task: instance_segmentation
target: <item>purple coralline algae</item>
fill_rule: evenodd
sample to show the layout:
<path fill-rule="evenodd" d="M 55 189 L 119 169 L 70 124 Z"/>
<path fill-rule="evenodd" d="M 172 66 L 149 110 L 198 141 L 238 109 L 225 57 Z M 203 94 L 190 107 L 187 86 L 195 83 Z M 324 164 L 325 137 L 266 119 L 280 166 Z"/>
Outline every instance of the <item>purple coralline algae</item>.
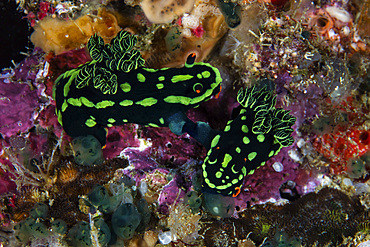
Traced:
<path fill-rule="evenodd" d="M 3 69 L 0 78 L 0 246 L 35 246 L 39 244 L 54 246 L 67 246 L 71 239 L 80 241 L 77 245 L 122 246 L 230 246 L 247 247 L 281 245 L 284 241 L 294 246 L 368 246 L 370 227 L 369 154 L 364 152 L 370 150 L 369 119 L 370 105 L 369 68 L 370 60 L 369 51 L 370 1 L 308 1 L 265 0 L 251 1 L 232 1 L 234 13 L 223 10 L 213 1 L 188 1 L 191 10 L 177 15 L 171 7 L 165 9 L 148 1 L 95 1 L 93 5 L 87 1 L 57 1 L 23 0 L 18 2 L 31 26 L 37 27 L 45 52 L 37 47 L 13 68 Z M 149 71 L 165 67 L 182 67 L 189 57 L 195 57 L 194 62 L 205 62 L 218 69 L 223 80 L 220 93 L 185 114 L 193 122 L 203 121 L 220 134 L 242 108 L 237 100 L 238 90 L 266 84 L 276 97 L 276 107 L 286 110 L 297 119 L 293 127 L 294 144 L 269 155 L 270 159 L 244 177 L 240 192 L 228 197 L 204 190 L 202 165 L 209 151 L 188 134 L 177 136 L 168 128 L 148 127 L 132 123 L 106 128 L 106 145 L 102 147 L 103 159 L 97 164 L 86 166 L 77 164 L 71 138 L 59 123 L 52 94 L 56 79 L 62 74 L 92 60 L 85 46 L 88 38 L 84 32 L 111 33 L 105 44 L 121 29 L 127 31 L 137 39 L 135 47 L 145 59 L 145 68 Z M 224 18 L 239 18 L 238 26 L 229 30 Z M 351 153 L 351 158 L 347 163 L 333 162 L 342 153 Z M 166 12 L 153 22 L 143 4 L 155 13 Z M 127 221 L 121 227 L 115 217 L 119 213 Z M 240 152 L 239 144 L 231 137 L 229 145 Z M 64 27 L 54 32 L 52 22 Z M 128 207 L 132 215 L 116 210 Z M 41 205 L 46 209 L 44 213 L 34 209 Z M 45 48 L 49 44 L 54 44 L 59 50 Z M 228 166 L 227 156 L 223 156 L 223 165 Z M 171 16 L 170 22 L 163 19 L 166 14 Z M 110 44 L 113 50 L 124 48 Z M 207 73 L 199 73 L 198 78 L 206 77 Z M 152 95 L 159 94 L 162 84 Z M 133 93 L 126 88 L 120 88 L 126 93 Z M 81 30 L 76 36 L 71 30 Z M 175 0 L 172 6 L 180 6 Z M 327 150 L 333 157 L 325 155 Z"/>
<path fill-rule="evenodd" d="M 25 132 L 34 126 L 34 122 L 43 106 L 47 102 L 47 98 L 43 94 L 45 86 L 39 79 L 47 74 L 47 64 L 44 63 L 43 53 L 36 49 L 34 52 L 21 63 L 11 70 L 3 70 L 0 76 L 0 93 L 1 97 L 0 108 L 0 113 L 2 117 L 0 121 L 0 133 L 4 136 L 10 136 L 21 132 Z"/>

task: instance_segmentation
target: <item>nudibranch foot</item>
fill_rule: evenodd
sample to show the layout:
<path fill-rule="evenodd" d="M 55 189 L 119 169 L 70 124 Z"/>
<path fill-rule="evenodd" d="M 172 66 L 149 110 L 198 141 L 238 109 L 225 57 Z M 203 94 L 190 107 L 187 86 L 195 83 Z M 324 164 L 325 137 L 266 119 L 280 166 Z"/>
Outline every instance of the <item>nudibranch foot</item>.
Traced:
<path fill-rule="evenodd" d="M 201 122 L 196 122 L 196 123 L 192 121 L 183 113 L 176 113 L 168 119 L 169 123 L 169 127 L 171 131 L 175 134 L 180 135 L 187 133 L 192 137 L 198 141 L 200 143 L 208 150 L 210 147 L 211 142 L 213 137 L 215 136 L 218 131 L 212 129 L 207 123 Z"/>
<path fill-rule="evenodd" d="M 295 123 L 295 118 L 288 113 L 290 112 L 283 109 L 276 109 L 275 104 L 276 100 L 271 91 L 266 90 L 266 87 L 260 88 L 254 86 L 249 89 L 241 89 L 238 93 L 237 99 L 242 107 L 239 114 L 235 119 L 228 122 L 224 130 L 213 137 L 209 150 L 202 166 L 204 182 L 202 187 L 203 191 L 224 194 L 222 195 L 236 196 L 240 193 L 243 183 L 244 177 L 249 174 L 253 174 L 258 167 L 264 165 L 266 161 L 279 152 L 282 147 L 285 147 L 293 144 L 294 140 L 291 134 L 294 130 L 290 127 Z"/>

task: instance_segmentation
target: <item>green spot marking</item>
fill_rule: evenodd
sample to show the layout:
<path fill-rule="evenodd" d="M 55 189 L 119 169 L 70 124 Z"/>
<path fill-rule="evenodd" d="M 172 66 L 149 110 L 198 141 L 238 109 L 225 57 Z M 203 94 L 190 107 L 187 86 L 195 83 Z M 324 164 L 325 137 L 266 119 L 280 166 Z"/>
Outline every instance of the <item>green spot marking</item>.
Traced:
<path fill-rule="evenodd" d="M 232 160 L 232 156 L 230 154 L 226 153 L 224 156 L 224 159 L 222 163 L 222 167 L 225 168 L 227 167 L 229 162 Z"/>
<path fill-rule="evenodd" d="M 62 125 L 60 126 L 63 126 L 62 119 L 62 113 L 59 111 L 57 111 L 58 118 L 58 122 Z"/>
<path fill-rule="evenodd" d="M 267 163 L 264 161 L 263 163 L 262 161 L 260 165 L 263 166 Z"/>
<path fill-rule="evenodd" d="M 216 186 L 212 183 L 211 183 L 209 179 L 205 177 L 205 180 L 204 180 L 210 188 L 215 188 Z"/>
<path fill-rule="evenodd" d="M 180 96 L 174 96 L 170 95 L 172 96 L 168 96 L 163 100 L 167 103 L 179 103 L 183 105 L 189 105 L 191 102 L 191 98 Z"/>
<path fill-rule="evenodd" d="M 111 118 L 110 117 L 107 121 L 110 123 L 115 123 L 117 121 L 115 119 Z"/>
<path fill-rule="evenodd" d="M 144 106 L 144 107 L 151 106 L 157 103 L 158 100 L 152 97 L 149 97 L 135 103 L 136 104 Z"/>
<path fill-rule="evenodd" d="M 216 187 L 217 189 L 222 190 L 229 188 L 229 187 L 233 185 L 230 183 L 222 185 Z"/>
<path fill-rule="evenodd" d="M 218 173 L 217 171 L 215 175 L 216 177 L 217 178 L 221 178 L 222 176 L 222 172 L 218 171 Z"/>
<path fill-rule="evenodd" d="M 244 138 L 243 136 L 243 143 L 245 144 L 249 144 L 250 142 L 249 138 L 245 136 Z"/>
<path fill-rule="evenodd" d="M 215 147 L 218 143 L 220 138 L 220 135 L 216 135 L 213 139 L 211 143 L 211 148 Z"/>
<path fill-rule="evenodd" d="M 242 168 L 242 172 L 243 176 L 246 176 L 246 167 L 243 166 Z"/>
<path fill-rule="evenodd" d="M 153 127 L 159 127 L 159 126 L 153 123 L 149 123 L 148 126 Z"/>
<path fill-rule="evenodd" d="M 203 171 L 203 177 L 206 178 L 207 177 L 207 173 L 204 169 Z"/>
<path fill-rule="evenodd" d="M 97 109 L 101 109 L 106 108 L 112 106 L 114 106 L 115 102 L 113 101 L 108 100 L 104 100 L 95 104 L 97 105 L 95 106 Z"/>
<path fill-rule="evenodd" d="M 234 169 L 235 165 L 234 163 L 231 168 L 231 171 L 235 174 L 236 174 L 238 173 L 239 172 Z"/>
<path fill-rule="evenodd" d="M 202 75 L 198 73 L 197 76 L 198 79 L 202 79 Z"/>
<path fill-rule="evenodd" d="M 92 119 L 87 119 L 85 123 L 86 126 L 90 127 L 94 127 L 96 124 L 96 122 Z"/>
<path fill-rule="evenodd" d="M 256 152 L 252 152 L 248 154 L 248 160 L 251 161 L 257 156 L 257 153 Z"/>
<path fill-rule="evenodd" d="M 129 121 L 126 119 L 121 120 L 125 123 L 127 123 Z"/>
<path fill-rule="evenodd" d="M 164 88 L 164 84 L 160 83 L 159 83 L 157 84 L 156 85 L 157 89 L 163 89 Z"/>
<path fill-rule="evenodd" d="M 248 172 L 248 175 L 250 175 L 254 174 L 255 170 L 252 170 Z"/>
<path fill-rule="evenodd" d="M 238 153 L 242 152 L 240 151 L 242 150 L 238 147 L 236 147 L 235 151 Z"/>
<path fill-rule="evenodd" d="M 130 84 L 126 82 L 126 83 L 121 84 L 120 87 L 122 91 L 126 93 L 131 91 L 131 85 Z"/>
<path fill-rule="evenodd" d="M 68 103 L 74 106 L 80 107 L 81 106 L 82 106 L 81 100 L 80 102 L 78 99 L 70 98 L 67 100 Z"/>
<path fill-rule="evenodd" d="M 94 107 L 95 106 L 93 102 L 92 102 L 86 98 L 85 97 L 81 97 L 80 99 L 81 103 L 87 107 Z"/>
<path fill-rule="evenodd" d="M 171 80 L 173 83 L 177 83 L 177 82 L 189 80 L 193 78 L 193 76 L 191 75 L 176 75 L 172 77 Z"/>
<path fill-rule="evenodd" d="M 209 78 L 211 74 L 209 71 L 204 71 L 203 70 L 202 75 L 204 78 Z"/>
<path fill-rule="evenodd" d="M 164 124 L 164 119 L 162 118 L 160 118 L 159 121 L 161 124 Z"/>
<path fill-rule="evenodd" d="M 128 106 L 133 105 L 133 101 L 131 100 L 124 100 L 119 103 L 121 106 Z"/>
<path fill-rule="evenodd" d="M 141 82 L 145 82 L 146 79 L 144 75 L 140 73 L 138 73 L 137 76 L 138 81 Z"/>
<path fill-rule="evenodd" d="M 228 176 L 224 177 L 227 179 L 230 179 L 230 177 Z"/>
<path fill-rule="evenodd" d="M 271 150 L 269 154 L 268 155 L 268 156 L 270 159 L 273 155 L 274 157 L 274 150 Z"/>
<path fill-rule="evenodd" d="M 159 77 L 158 78 L 159 81 L 164 81 L 165 79 L 165 77 L 163 76 L 161 76 Z"/>
<path fill-rule="evenodd" d="M 215 164 L 217 161 L 217 159 L 213 160 L 215 161 L 210 161 L 208 158 L 208 163 L 211 164 Z"/>
<path fill-rule="evenodd" d="M 61 110 L 63 112 L 64 112 L 68 106 L 68 104 L 66 100 L 65 99 L 62 105 Z"/>
<path fill-rule="evenodd" d="M 113 127 L 113 125 L 109 123 L 108 122 L 107 127 Z"/>
<path fill-rule="evenodd" d="M 158 71 L 158 69 L 148 68 L 143 68 L 143 70 L 153 73 Z"/>
<path fill-rule="evenodd" d="M 265 138 L 266 137 L 262 134 L 260 134 L 257 136 L 257 140 L 260 142 L 264 142 Z"/>
<path fill-rule="evenodd" d="M 240 181 L 237 179 L 233 179 L 231 183 L 234 184 L 238 183 Z"/>
<path fill-rule="evenodd" d="M 245 125 L 243 125 L 241 129 L 243 133 L 248 133 L 248 127 Z"/>
<path fill-rule="evenodd" d="M 242 120 L 246 120 L 247 117 L 246 116 L 242 116 L 241 119 Z"/>
<path fill-rule="evenodd" d="M 238 179 L 241 180 L 245 177 L 241 174 L 240 174 Z"/>
<path fill-rule="evenodd" d="M 227 125 L 224 130 L 226 132 L 227 132 L 231 129 L 230 125 Z"/>

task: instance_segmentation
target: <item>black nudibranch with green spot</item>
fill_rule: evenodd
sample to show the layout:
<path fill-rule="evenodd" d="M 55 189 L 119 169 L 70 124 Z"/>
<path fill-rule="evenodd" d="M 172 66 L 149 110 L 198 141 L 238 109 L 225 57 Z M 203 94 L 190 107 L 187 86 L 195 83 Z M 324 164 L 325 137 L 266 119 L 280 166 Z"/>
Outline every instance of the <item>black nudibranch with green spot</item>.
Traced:
<path fill-rule="evenodd" d="M 194 63 L 195 57 L 189 56 L 184 68 L 174 68 L 154 69 L 144 67 L 144 61 L 139 51 L 134 48 L 137 38 L 122 30 L 109 44 L 104 44 L 103 39 L 96 34 L 91 37 L 87 45 L 92 61 L 64 73 L 56 81 L 53 95 L 56 102 L 56 112 L 58 120 L 68 135 L 72 137 L 93 135 L 104 145 L 106 141 L 105 126 L 121 125 L 127 123 L 134 123 L 156 127 L 169 127 L 176 134 L 184 134 L 184 127 L 190 120 L 185 116 L 186 111 L 197 106 L 219 92 L 222 79 L 218 69 L 207 63 Z"/>
<path fill-rule="evenodd" d="M 290 127 L 295 123 L 295 117 L 289 115 L 289 111 L 274 108 L 276 100 L 271 91 L 266 90 L 266 88 L 258 89 L 255 86 L 251 88 L 239 91 L 237 99 L 242 108 L 239 114 L 234 120 L 230 120 L 223 131 L 214 131 L 209 134 L 213 136 L 207 155 L 202 166 L 204 181 L 202 187 L 202 191 L 237 196 L 240 192 L 244 178 L 248 174 L 253 174 L 258 167 L 264 165 L 266 161 L 279 152 L 282 147 L 286 147 L 292 145 L 294 140 L 291 134 L 294 130 Z"/>

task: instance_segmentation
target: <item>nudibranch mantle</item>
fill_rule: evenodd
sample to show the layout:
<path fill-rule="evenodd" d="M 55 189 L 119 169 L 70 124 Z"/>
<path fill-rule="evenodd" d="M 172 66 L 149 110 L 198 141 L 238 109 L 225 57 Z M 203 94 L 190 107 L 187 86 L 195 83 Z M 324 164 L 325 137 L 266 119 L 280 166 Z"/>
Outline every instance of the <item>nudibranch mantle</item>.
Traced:
<path fill-rule="evenodd" d="M 108 45 L 103 42 L 102 38 L 97 35 L 92 36 L 87 45 L 92 61 L 64 73 L 56 80 L 53 96 L 56 102 L 56 112 L 58 120 L 68 135 L 72 137 L 94 135 L 104 146 L 106 133 L 104 127 L 129 123 L 134 123 L 156 127 L 169 127 L 171 116 L 179 113 L 184 114 L 188 110 L 197 106 L 219 92 L 222 79 L 219 70 L 207 63 L 194 62 L 195 57 L 190 56 L 183 68 L 172 68 L 154 69 L 144 67 L 144 62 L 138 50 L 134 49 L 137 38 L 122 30 Z"/>
<path fill-rule="evenodd" d="M 220 194 L 237 196 L 240 192 L 243 182 L 245 176 L 253 173 L 259 166 L 263 166 L 265 162 L 278 153 L 282 147 L 286 147 L 292 145 L 294 140 L 291 134 L 294 130 L 290 127 L 295 123 L 295 117 L 289 115 L 289 111 L 275 108 L 276 99 L 272 96 L 272 92 L 268 91 L 264 88 L 258 90 L 255 86 L 251 88 L 239 91 L 237 99 L 242 106 L 240 113 L 235 119 L 228 122 L 224 130 L 216 133 L 213 138 L 207 155 L 202 165 L 203 175 L 204 180 L 203 185 L 203 191 Z"/>

